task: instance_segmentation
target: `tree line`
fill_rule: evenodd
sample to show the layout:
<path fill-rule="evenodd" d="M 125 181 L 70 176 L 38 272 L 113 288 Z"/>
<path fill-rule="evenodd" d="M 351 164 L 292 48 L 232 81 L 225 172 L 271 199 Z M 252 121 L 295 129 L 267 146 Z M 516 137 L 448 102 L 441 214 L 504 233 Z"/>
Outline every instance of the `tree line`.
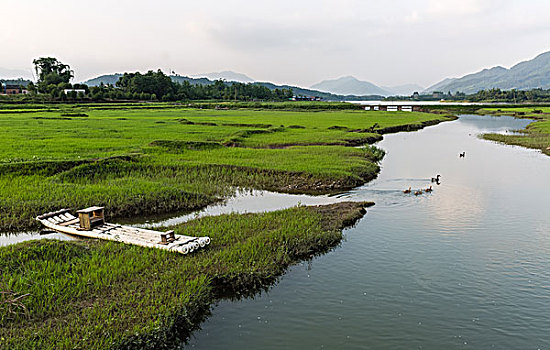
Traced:
<path fill-rule="evenodd" d="M 84 84 L 70 84 L 75 72 L 69 66 L 52 57 L 42 57 L 32 61 L 38 78 L 36 83 L 30 82 L 26 87 L 31 99 L 55 101 L 77 100 L 82 101 L 130 100 L 167 101 L 207 100 L 248 101 L 281 101 L 290 99 L 293 95 L 292 89 L 273 89 L 257 84 L 249 83 L 227 82 L 220 80 L 216 81 L 211 84 L 192 84 L 187 81 L 175 82 L 167 75 L 160 70 L 144 73 L 124 73 L 114 85 L 102 85 L 89 87 Z M 415 93 L 411 96 L 393 96 L 385 99 L 398 100 L 440 100 L 482 102 L 504 102 L 511 103 L 534 102 L 550 102 L 550 89 L 514 90 L 504 90 L 496 89 L 482 90 L 472 94 L 467 94 L 460 92 L 434 92 L 430 94 L 423 94 Z M 11 96 L 6 98 L 19 98 Z"/>
<path fill-rule="evenodd" d="M 26 88 L 32 97 L 37 96 L 55 101 L 80 100 L 102 101 L 107 100 L 140 100 L 163 101 L 202 100 L 268 101 L 283 101 L 293 97 L 292 89 L 270 89 L 261 85 L 250 83 L 227 82 L 220 80 L 216 81 L 211 84 L 192 84 L 186 81 L 180 83 L 172 81 L 170 77 L 160 70 L 156 71 L 149 71 L 144 74 L 139 72 L 131 73 L 124 73 L 114 85 L 102 85 L 89 87 L 84 84 L 71 84 L 74 73 L 69 66 L 51 57 L 43 57 L 33 60 L 38 79 L 36 83 L 29 83 Z"/>
<path fill-rule="evenodd" d="M 536 102 L 550 102 L 550 89 L 545 89 L 539 88 L 528 90 L 518 90 L 514 89 L 508 90 L 502 90 L 498 88 L 492 88 L 494 89 L 482 90 L 472 94 L 468 94 L 458 91 L 454 93 L 450 91 L 446 93 L 439 91 L 435 91 L 429 94 L 423 94 L 415 93 L 410 96 L 391 96 L 384 99 L 387 100 L 421 101 L 436 101 L 443 100 L 450 101 L 485 102 L 498 102 L 513 103 Z"/>

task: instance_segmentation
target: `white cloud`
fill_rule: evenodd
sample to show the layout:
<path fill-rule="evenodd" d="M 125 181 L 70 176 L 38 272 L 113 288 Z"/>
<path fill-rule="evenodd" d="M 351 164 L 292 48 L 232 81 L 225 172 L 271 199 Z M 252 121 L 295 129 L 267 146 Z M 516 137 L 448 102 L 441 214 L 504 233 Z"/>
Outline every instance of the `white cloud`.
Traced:
<path fill-rule="evenodd" d="M 9 2 L 9 11 L 0 12 L 0 22 L 5 30 L 0 33 L 0 46 L 3 50 L 1 65 L 6 68 L 26 69 L 31 66 L 32 59 L 42 55 L 53 55 L 72 65 L 78 79 L 85 79 L 96 74 L 128 70 L 173 69 L 182 75 L 230 69 L 238 70 L 263 80 L 309 85 L 325 78 L 351 74 L 378 84 L 391 85 L 414 82 L 426 85 L 448 76 L 455 76 L 497 64 L 509 65 L 549 49 L 546 43 L 550 30 L 550 2 L 542 0 L 518 1 L 506 0 L 419 0 L 415 1 L 395 0 L 384 2 L 372 0 L 292 0 L 264 1 L 235 0 L 231 1 L 212 0 L 190 1 L 163 0 L 156 2 L 141 0 L 96 0 L 92 2 L 61 0 Z"/>

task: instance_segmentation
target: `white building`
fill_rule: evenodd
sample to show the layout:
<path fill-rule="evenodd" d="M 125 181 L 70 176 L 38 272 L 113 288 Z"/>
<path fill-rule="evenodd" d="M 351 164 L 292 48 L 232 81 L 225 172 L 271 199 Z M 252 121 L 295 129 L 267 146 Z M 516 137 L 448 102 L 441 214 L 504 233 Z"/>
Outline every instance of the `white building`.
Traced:
<path fill-rule="evenodd" d="M 79 93 L 86 94 L 86 91 L 83 89 L 64 89 L 64 92 L 66 96 L 69 93 L 74 91 L 78 96 Z"/>

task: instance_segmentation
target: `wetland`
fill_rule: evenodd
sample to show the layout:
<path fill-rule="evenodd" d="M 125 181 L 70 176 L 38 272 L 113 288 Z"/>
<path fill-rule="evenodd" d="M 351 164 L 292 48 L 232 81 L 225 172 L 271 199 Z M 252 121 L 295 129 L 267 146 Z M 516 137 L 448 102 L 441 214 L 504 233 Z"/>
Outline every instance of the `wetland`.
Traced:
<path fill-rule="evenodd" d="M 0 348 L 175 348 L 179 346 L 199 348 L 368 347 L 482 347 L 525 344 L 541 347 L 548 345 L 545 298 L 548 264 L 542 257 L 548 246 L 550 195 L 545 184 L 550 175 L 547 157 L 539 152 L 482 140 L 482 134 L 511 135 L 530 124 L 532 120 L 490 116 L 441 114 L 347 110 L 199 109 L 177 107 L 153 109 L 66 106 L 64 111 L 36 109 L 24 113 L 0 112 L 4 142 L 0 159 L 0 190 L 2 243 L 10 245 L 0 248 L 0 306 Z M 10 244 L 36 236 L 33 216 L 58 207 L 77 208 L 99 203 L 111 209 L 111 219 L 147 226 L 170 227 L 180 233 L 212 237 L 212 246 L 187 257 L 109 242 L 46 240 Z M 422 188 L 433 185 L 435 191 L 418 196 L 402 194 L 405 187 Z M 441 185 L 435 185 L 429 179 L 437 173 L 442 175 Z M 7 232 L 32 231 L 24 236 Z"/>

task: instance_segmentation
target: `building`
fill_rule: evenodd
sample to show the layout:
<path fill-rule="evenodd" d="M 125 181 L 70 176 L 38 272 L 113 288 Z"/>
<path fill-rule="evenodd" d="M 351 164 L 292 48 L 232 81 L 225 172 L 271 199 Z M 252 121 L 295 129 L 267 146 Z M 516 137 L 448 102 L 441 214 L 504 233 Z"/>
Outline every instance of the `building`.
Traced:
<path fill-rule="evenodd" d="M 317 96 L 308 96 L 296 95 L 289 99 L 292 101 L 321 101 L 321 97 Z"/>
<path fill-rule="evenodd" d="M 2 83 L 0 91 L 0 94 L 8 95 L 23 94 L 27 94 L 28 92 L 26 89 L 19 85 L 3 84 Z"/>
<path fill-rule="evenodd" d="M 70 94 L 68 93 L 74 92 L 76 96 L 77 95 L 81 93 L 84 95 L 86 94 L 86 90 L 84 89 L 65 89 L 63 90 L 65 95 Z"/>
<path fill-rule="evenodd" d="M 381 102 L 377 104 L 370 104 L 363 107 L 365 111 L 385 111 L 392 112 L 401 111 L 406 112 L 421 111 L 421 106 L 417 105 L 395 104 L 389 104 L 382 102 Z"/>

